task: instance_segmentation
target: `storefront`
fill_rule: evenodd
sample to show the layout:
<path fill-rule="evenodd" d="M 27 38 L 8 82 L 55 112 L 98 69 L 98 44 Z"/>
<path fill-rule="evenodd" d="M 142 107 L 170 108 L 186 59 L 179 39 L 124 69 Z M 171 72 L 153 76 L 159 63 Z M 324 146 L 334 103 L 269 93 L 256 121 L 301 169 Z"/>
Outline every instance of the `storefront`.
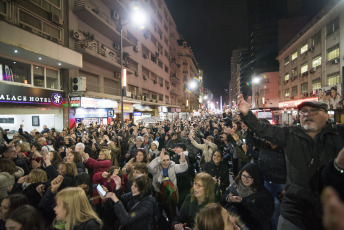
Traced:
<path fill-rule="evenodd" d="M 49 128 L 54 128 L 57 130 L 62 130 L 64 122 L 64 114 L 67 118 L 67 108 L 66 108 L 64 113 L 64 107 L 67 107 L 65 97 L 65 93 L 61 91 L 50 90 L 39 88 L 35 88 L 26 86 L 22 86 L 14 84 L 0 83 L 0 125 L 3 129 L 14 130 L 18 130 L 20 124 L 24 124 L 24 130 L 29 131 L 36 129 L 40 132 L 45 124 Z"/>
<path fill-rule="evenodd" d="M 130 120 L 133 120 L 133 116 L 134 108 L 133 104 L 123 103 L 123 118 L 125 123 Z M 116 119 L 120 120 L 121 118 L 121 105 L 119 104 L 118 108 L 115 108 L 114 113 L 115 111 Z"/>
<path fill-rule="evenodd" d="M 75 127 L 78 123 L 82 122 L 86 126 L 90 125 L 91 123 L 96 124 L 109 124 L 112 119 L 116 118 L 115 109 L 117 109 L 118 105 L 117 101 L 105 99 L 92 98 L 82 97 L 70 97 L 70 104 L 69 117 L 70 127 Z"/>

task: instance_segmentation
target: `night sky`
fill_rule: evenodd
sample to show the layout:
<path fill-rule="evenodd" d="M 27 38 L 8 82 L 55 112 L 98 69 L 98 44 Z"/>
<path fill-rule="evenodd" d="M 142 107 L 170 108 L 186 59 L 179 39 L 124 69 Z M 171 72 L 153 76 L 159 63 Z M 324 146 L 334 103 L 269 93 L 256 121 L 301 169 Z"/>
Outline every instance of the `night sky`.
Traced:
<path fill-rule="evenodd" d="M 191 47 L 200 66 L 204 71 L 204 86 L 212 91 L 216 97 L 224 94 L 224 89 L 228 88 L 228 84 L 230 79 L 230 61 L 232 50 L 241 45 L 247 45 L 246 36 L 247 32 L 246 25 L 246 10 L 245 1 L 239 0 L 165 0 L 179 31 L 180 35 L 186 40 Z"/>

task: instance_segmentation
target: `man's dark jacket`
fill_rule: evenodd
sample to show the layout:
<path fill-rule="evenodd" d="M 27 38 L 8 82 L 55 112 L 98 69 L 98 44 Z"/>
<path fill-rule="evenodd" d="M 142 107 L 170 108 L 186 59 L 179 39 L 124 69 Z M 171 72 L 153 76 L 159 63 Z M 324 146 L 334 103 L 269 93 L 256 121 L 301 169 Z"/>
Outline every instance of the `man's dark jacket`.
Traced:
<path fill-rule="evenodd" d="M 344 145 L 344 126 L 340 125 L 333 126 L 328 122 L 318 135 L 313 139 L 309 136 L 301 126 L 279 127 L 260 122 L 251 111 L 246 115 L 241 115 L 242 120 L 251 130 L 263 138 L 270 137 L 274 137 L 278 145 L 284 149 L 286 159 L 287 179 L 288 186 L 281 205 L 281 215 L 286 219 L 303 229 L 323 229 L 321 221 L 320 205 L 320 195 L 318 189 L 321 179 L 319 171 L 325 166 L 334 160 Z"/>

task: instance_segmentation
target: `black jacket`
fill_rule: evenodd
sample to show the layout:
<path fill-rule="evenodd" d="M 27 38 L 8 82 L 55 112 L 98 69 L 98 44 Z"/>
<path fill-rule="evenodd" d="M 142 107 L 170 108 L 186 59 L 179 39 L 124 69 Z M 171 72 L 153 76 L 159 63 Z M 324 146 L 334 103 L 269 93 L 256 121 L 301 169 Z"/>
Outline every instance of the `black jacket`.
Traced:
<path fill-rule="evenodd" d="M 113 210 L 120 223 L 124 228 L 122 229 L 135 230 L 149 230 L 151 226 L 155 214 L 156 202 L 154 197 L 150 196 L 146 196 L 141 199 L 137 196 L 132 196 L 131 192 L 125 194 L 121 196 L 121 200 L 115 203 L 111 200 L 109 200 L 113 205 Z"/>
<path fill-rule="evenodd" d="M 206 163 L 203 171 L 209 174 L 213 177 L 220 178 L 220 184 L 219 189 L 223 194 L 226 190 L 226 189 L 229 185 L 229 169 L 226 163 L 222 161 L 219 166 L 215 165 L 213 161 Z"/>
<path fill-rule="evenodd" d="M 283 148 L 286 159 L 287 181 L 289 185 L 283 198 L 281 209 L 281 215 L 285 218 L 301 228 L 316 230 L 317 229 L 323 229 L 321 222 L 321 216 L 317 215 L 317 211 L 321 206 L 319 193 L 314 189 L 321 180 L 319 170 L 330 162 L 334 160 L 344 145 L 343 135 L 344 131 L 343 125 L 338 125 L 334 126 L 328 123 L 314 139 L 309 136 L 302 127 L 298 126 L 283 127 L 279 127 L 260 122 L 251 111 L 245 116 L 241 115 L 242 119 L 251 130 L 264 138 L 274 137 L 277 144 Z"/>

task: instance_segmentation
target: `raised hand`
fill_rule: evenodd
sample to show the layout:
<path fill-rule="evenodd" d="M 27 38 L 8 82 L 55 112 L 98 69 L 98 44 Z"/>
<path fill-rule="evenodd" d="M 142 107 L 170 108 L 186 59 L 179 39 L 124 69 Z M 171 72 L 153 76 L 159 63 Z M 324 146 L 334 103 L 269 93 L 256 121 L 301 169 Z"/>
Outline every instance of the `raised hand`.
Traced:
<path fill-rule="evenodd" d="M 244 115 L 246 115 L 249 111 L 250 110 L 252 105 L 251 104 L 251 96 L 249 96 L 247 101 L 245 101 L 242 94 L 241 93 L 238 97 L 238 110 Z"/>
<path fill-rule="evenodd" d="M 52 193 L 56 193 L 59 188 L 60 187 L 62 183 L 64 178 L 62 177 L 64 176 L 60 175 L 58 176 L 51 181 L 51 191 Z"/>

